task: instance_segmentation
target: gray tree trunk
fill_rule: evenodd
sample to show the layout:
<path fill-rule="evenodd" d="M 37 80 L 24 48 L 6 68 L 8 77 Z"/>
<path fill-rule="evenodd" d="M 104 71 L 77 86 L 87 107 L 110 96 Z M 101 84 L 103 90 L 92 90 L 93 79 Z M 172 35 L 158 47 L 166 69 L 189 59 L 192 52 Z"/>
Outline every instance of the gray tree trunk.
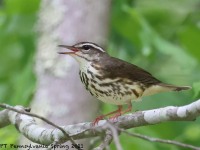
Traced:
<path fill-rule="evenodd" d="M 89 94 L 81 83 L 79 78 L 77 62 L 69 56 L 62 56 L 57 53 L 60 49 L 56 45 L 63 44 L 70 45 L 82 41 L 90 41 L 105 46 L 108 33 L 109 19 L 111 0 L 50 0 L 43 0 L 41 3 L 41 7 L 37 29 L 39 33 L 39 37 L 37 47 L 36 62 L 37 86 L 36 93 L 31 107 L 33 112 L 45 117 L 59 125 L 65 125 L 77 123 L 85 121 L 93 121 L 99 110 L 99 102 Z M 84 149 L 87 149 L 87 142 L 84 141 Z M 21 139 L 21 144 L 25 143 L 25 141 Z M 82 144 L 83 140 L 78 142 Z"/>

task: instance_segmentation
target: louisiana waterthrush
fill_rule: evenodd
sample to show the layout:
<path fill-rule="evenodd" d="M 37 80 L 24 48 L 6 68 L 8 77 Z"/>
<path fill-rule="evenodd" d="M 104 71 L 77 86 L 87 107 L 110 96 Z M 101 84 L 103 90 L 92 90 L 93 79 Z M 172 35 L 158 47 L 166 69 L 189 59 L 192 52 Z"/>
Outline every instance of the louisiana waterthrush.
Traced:
<path fill-rule="evenodd" d="M 61 54 L 68 54 L 75 58 L 79 64 L 80 68 L 79 74 L 82 82 L 90 93 L 98 99 L 106 103 L 114 104 L 119 106 L 117 110 L 101 116 L 97 117 L 95 121 L 94 120 L 94 125 L 98 123 L 98 121 L 102 119 L 106 116 L 113 114 L 112 118 L 116 118 L 122 114 L 131 111 L 132 107 L 131 100 L 138 101 L 140 97 L 151 95 L 162 92 L 187 90 L 192 87 L 186 86 L 177 86 L 169 84 L 164 83 L 152 76 L 152 74 L 137 66 L 117 58 L 112 57 L 108 55 L 105 50 L 96 44 L 88 42 L 82 42 L 76 44 L 72 46 L 60 45 L 59 46 L 70 50 L 71 51 L 58 52 Z M 128 108 L 123 111 L 121 106 L 128 103 Z"/>

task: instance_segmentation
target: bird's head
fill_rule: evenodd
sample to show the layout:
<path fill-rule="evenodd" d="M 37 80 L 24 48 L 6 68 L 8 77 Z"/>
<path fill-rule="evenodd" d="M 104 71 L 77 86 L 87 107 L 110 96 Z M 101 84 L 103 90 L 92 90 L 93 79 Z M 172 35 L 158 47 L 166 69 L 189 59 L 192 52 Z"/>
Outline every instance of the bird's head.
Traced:
<path fill-rule="evenodd" d="M 86 62 L 94 61 L 99 59 L 101 54 L 105 53 L 105 50 L 96 44 L 89 42 L 80 42 L 82 43 L 78 43 L 72 46 L 63 45 L 59 45 L 59 47 L 62 47 L 67 49 L 71 51 L 64 51 L 58 53 L 60 54 L 66 54 L 70 55 L 76 59 L 79 63 Z"/>

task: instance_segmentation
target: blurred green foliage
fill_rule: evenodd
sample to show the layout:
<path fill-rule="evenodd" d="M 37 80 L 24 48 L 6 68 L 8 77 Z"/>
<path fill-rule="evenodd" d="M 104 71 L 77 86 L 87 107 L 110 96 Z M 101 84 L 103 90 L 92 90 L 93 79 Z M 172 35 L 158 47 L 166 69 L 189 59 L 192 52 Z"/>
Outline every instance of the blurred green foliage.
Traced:
<path fill-rule="evenodd" d="M 36 34 L 34 30 L 35 23 L 37 19 L 37 14 L 40 0 L 28 0 L 28 4 L 26 0 L 1 0 L 0 7 L 0 103 L 5 103 L 13 105 L 22 105 L 27 106 L 29 103 L 34 92 L 35 84 L 35 77 L 33 73 L 33 62 L 35 52 L 35 48 Z M 13 143 L 17 142 L 18 135 L 16 130 L 12 127 L 0 129 L 0 143 Z"/>
<path fill-rule="evenodd" d="M 193 90 L 176 93 L 164 93 L 144 98 L 142 102 L 132 104 L 135 110 L 141 110 L 157 108 L 172 105 L 182 105 L 187 104 L 200 97 L 200 80 L 199 82 L 200 71 L 200 0 L 194 0 L 190 1 L 186 0 L 170 0 L 166 1 L 160 0 L 117 0 L 113 1 L 111 18 L 110 37 L 108 48 L 110 54 L 135 64 L 147 70 L 164 82 L 180 85 L 189 85 L 193 86 Z M 34 30 L 37 19 L 37 12 L 38 14 L 40 0 L 25 0 L 0 0 L 0 84 L 0 102 L 4 102 L 13 105 L 28 105 L 35 90 L 35 77 L 33 73 L 33 67 L 37 36 Z M 182 142 L 199 145 L 200 134 L 199 119 L 195 122 L 170 122 L 157 125 L 131 129 L 130 132 L 136 132 L 160 138 L 177 140 Z M 120 137 L 124 149 L 140 149 L 157 150 L 161 149 L 165 150 L 177 150 L 181 148 L 169 145 L 148 142 L 135 138 L 131 138 L 123 134 Z M 12 127 L 0 129 L 0 142 L 9 143 L 17 142 L 17 131 Z M 107 104 L 103 106 L 103 112 L 107 112 L 112 111 L 116 107 Z M 12 133 L 12 136 L 4 136 Z M 114 143 L 111 149 L 115 149 Z"/>
<path fill-rule="evenodd" d="M 0 46 L 1 50 L 0 60 L 1 67 L 0 68 L 0 102 L 12 103 L 12 105 L 19 104 L 27 105 L 30 100 L 30 97 L 33 92 L 35 83 L 33 72 L 33 58 L 35 50 L 35 45 L 36 35 L 34 29 L 35 22 L 37 18 L 36 15 L 39 5 L 39 0 L 30 0 L 28 4 L 25 0 L 5 0 L 1 1 L 0 10 Z"/>

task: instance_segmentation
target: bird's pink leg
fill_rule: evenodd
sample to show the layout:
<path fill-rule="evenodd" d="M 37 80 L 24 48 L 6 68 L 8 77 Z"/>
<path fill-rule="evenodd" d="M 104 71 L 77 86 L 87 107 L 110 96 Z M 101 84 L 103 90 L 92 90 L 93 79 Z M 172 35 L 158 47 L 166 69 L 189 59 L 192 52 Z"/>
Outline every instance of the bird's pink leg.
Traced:
<path fill-rule="evenodd" d="M 98 116 L 93 123 L 93 127 L 94 126 L 97 124 L 98 124 L 99 121 L 103 119 L 104 119 L 104 117 L 114 114 L 116 114 L 112 116 L 108 119 L 113 120 L 115 120 L 116 119 L 123 114 L 124 114 L 131 111 L 132 109 L 132 105 L 131 100 L 128 104 L 128 108 L 126 110 L 122 111 L 122 105 L 119 105 L 117 110 L 114 111 L 104 115 Z"/>
<path fill-rule="evenodd" d="M 99 121 L 103 119 L 104 119 L 104 117 L 114 114 L 117 114 L 115 113 L 120 114 L 121 114 L 122 109 L 122 105 L 119 105 L 117 110 L 116 110 L 104 115 L 98 116 L 93 123 L 93 127 L 94 126 L 97 124 L 98 124 Z M 119 116 L 119 115 L 118 114 L 118 116 Z"/>
<path fill-rule="evenodd" d="M 115 112 L 117 113 L 113 116 L 109 118 L 109 119 L 113 121 L 119 117 L 120 116 L 126 113 L 131 111 L 132 109 L 132 104 L 130 101 L 128 104 L 128 108 L 126 110 L 122 111 Z"/>

